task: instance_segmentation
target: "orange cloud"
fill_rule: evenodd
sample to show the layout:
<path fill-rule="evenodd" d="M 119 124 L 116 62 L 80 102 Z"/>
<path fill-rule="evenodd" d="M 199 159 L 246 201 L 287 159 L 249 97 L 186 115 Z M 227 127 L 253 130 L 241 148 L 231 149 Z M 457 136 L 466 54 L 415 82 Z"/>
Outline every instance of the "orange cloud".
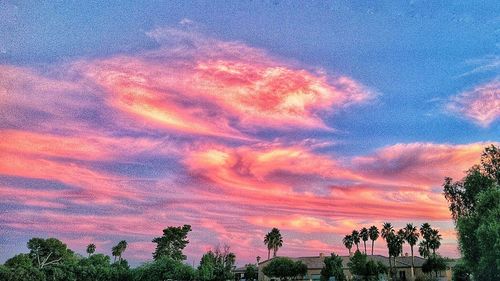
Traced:
<path fill-rule="evenodd" d="M 496 78 L 492 80 L 477 86 L 471 90 L 463 92 L 458 95 L 453 97 L 447 107 L 448 110 L 466 118 L 470 119 L 475 123 L 483 127 L 487 127 L 500 117 L 500 80 Z"/>

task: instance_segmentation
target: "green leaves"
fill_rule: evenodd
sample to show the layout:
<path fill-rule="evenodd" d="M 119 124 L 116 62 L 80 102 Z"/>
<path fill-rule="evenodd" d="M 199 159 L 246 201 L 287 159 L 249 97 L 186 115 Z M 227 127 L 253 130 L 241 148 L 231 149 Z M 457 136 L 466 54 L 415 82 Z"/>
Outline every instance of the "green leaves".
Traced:
<path fill-rule="evenodd" d="M 295 278 L 304 276 L 307 272 L 307 266 L 300 261 L 293 261 L 292 259 L 283 257 L 278 257 L 273 259 L 263 268 L 263 272 L 266 276 L 279 278 L 281 280 L 294 280 Z"/>
<path fill-rule="evenodd" d="M 185 225 L 181 227 L 169 227 L 163 230 L 163 236 L 154 238 L 152 242 L 157 243 L 155 251 L 153 254 L 153 258 L 156 260 L 164 256 L 169 257 L 175 260 L 181 261 L 186 259 L 186 255 L 183 255 L 182 250 L 186 247 L 189 242 L 187 238 L 188 233 L 192 230 L 190 225 Z"/>
<path fill-rule="evenodd" d="M 324 265 L 322 269 L 320 274 L 321 274 L 320 280 L 323 281 L 329 281 L 330 277 L 334 277 L 336 281 L 343 281 L 347 280 L 343 272 L 342 258 L 334 253 L 333 254 L 332 252 L 330 257 L 325 257 L 324 261 Z"/>

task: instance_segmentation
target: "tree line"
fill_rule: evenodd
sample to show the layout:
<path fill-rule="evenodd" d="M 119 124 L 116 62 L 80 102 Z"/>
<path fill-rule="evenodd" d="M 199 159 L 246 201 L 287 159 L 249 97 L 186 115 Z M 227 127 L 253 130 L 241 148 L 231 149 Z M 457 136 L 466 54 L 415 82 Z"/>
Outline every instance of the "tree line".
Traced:
<path fill-rule="evenodd" d="M 152 261 L 143 264 L 135 268 L 130 268 L 128 262 L 122 256 L 127 248 L 128 244 L 124 239 L 111 248 L 112 262 L 110 256 L 95 252 L 97 247 L 94 243 L 89 244 L 86 249 L 87 256 L 81 256 L 70 249 L 61 241 L 55 238 L 33 238 L 28 241 L 27 246 L 29 252 L 16 255 L 6 261 L 4 265 L 0 265 L 0 280 L 5 281 L 148 281 L 171 280 L 194 281 L 223 281 L 233 279 L 233 271 L 236 260 L 235 254 L 231 252 L 229 246 L 218 246 L 204 254 L 201 259 L 199 266 L 195 268 L 185 263 L 186 257 L 182 252 L 189 242 L 187 236 L 191 229 L 190 225 L 175 227 L 168 227 L 163 230 L 163 235 L 152 240 L 156 245 Z"/>

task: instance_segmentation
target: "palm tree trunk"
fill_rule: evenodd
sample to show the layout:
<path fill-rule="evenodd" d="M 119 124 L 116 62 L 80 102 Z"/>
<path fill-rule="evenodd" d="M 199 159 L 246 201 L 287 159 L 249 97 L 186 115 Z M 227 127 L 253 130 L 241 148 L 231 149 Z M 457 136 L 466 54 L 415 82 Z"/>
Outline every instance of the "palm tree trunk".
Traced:
<path fill-rule="evenodd" d="M 362 241 L 364 242 L 364 248 L 365 256 L 367 254 L 366 243 L 366 241 Z"/>
<path fill-rule="evenodd" d="M 270 258 L 270 249 L 268 247 L 268 261 Z"/>
<path fill-rule="evenodd" d="M 411 266 L 412 264 L 411 269 L 411 280 L 413 281 L 415 279 L 414 266 L 414 258 L 413 245 L 411 245 L 411 254 L 412 262 Z"/>
<path fill-rule="evenodd" d="M 389 276 L 391 280 L 392 278 L 392 266 L 391 257 L 389 254 Z"/>
<path fill-rule="evenodd" d="M 374 244 L 374 240 L 372 240 L 372 245 L 371 254 L 373 257 Z"/>
<path fill-rule="evenodd" d="M 357 251 L 359 251 L 359 247 L 357 243 L 356 244 Z"/>

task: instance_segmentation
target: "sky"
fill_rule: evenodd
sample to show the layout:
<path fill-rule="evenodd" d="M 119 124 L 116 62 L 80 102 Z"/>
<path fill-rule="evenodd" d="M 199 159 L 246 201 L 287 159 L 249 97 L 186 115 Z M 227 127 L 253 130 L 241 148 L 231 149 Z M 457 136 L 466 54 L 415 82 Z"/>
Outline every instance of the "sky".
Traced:
<path fill-rule="evenodd" d="M 87 244 L 96 243 L 98 253 L 111 254 L 111 247 L 121 240 L 129 241 L 125 256 L 134 266 L 152 258 L 153 240 L 168 226 L 192 225 L 187 249 L 188 263 L 197 263 L 206 250 L 227 243 L 236 254 L 239 265 L 255 261 L 256 256 L 268 257 L 263 237 L 273 227 L 280 228 L 285 243 L 277 254 L 289 256 L 312 256 L 324 253 L 348 254 L 340 240 L 354 229 L 390 222 L 397 227 L 428 222 L 444 235 L 439 253 L 453 257 L 459 256 L 453 225 L 441 187 L 445 176 L 460 180 L 468 168 L 478 163 L 484 146 L 500 142 L 500 6 L 494 1 L 314 1 L 4 1 L 0 2 L 0 262 L 26 249 L 26 242 L 32 237 L 57 237 L 83 255 Z M 387 254 L 385 243 L 379 239 L 375 244 L 376 254 Z"/>

